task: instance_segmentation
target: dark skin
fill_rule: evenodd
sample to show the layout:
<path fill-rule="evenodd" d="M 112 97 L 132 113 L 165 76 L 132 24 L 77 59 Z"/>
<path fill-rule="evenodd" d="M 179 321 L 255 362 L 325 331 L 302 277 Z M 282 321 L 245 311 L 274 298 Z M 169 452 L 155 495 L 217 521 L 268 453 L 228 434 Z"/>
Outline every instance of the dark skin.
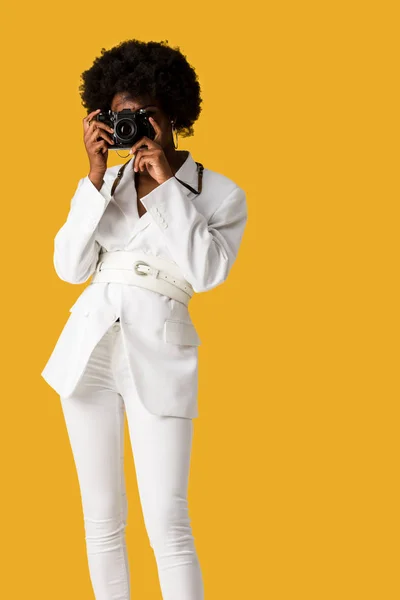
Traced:
<path fill-rule="evenodd" d="M 126 108 L 135 111 L 145 107 L 151 115 L 149 119 L 156 133 L 154 141 L 144 136 L 134 144 L 131 149 L 133 156 L 131 163 L 135 173 L 135 183 L 137 194 L 137 209 L 140 217 L 147 211 L 139 200 L 174 175 L 187 158 L 189 152 L 176 150 L 174 144 L 171 121 L 176 120 L 163 111 L 157 99 L 148 97 L 133 99 L 124 93 L 117 93 L 113 98 L 110 106 L 111 110 L 118 112 Z M 101 110 L 99 109 L 89 114 L 84 120 L 84 139 L 90 162 L 90 170 L 89 177 L 97 188 L 101 187 L 103 176 L 107 168 L 108 149 L 105 141 L 112 143 L 112 128 L 105 124 L 92 119 Z"/>

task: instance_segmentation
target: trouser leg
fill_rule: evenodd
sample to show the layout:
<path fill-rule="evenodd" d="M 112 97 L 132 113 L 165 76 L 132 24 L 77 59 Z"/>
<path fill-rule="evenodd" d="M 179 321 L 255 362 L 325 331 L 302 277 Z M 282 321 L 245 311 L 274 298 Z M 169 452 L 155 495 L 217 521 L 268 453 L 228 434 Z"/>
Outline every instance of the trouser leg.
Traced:
<path fill-rule="evenodd" d="M 118 340 L 118 348 L 120 352 L 118 375 L 119 388 L 123 396 L 127 418 L 139 492 L 146 528 L 156 561 L 163 600 L 203 600 L 204 594 L 202 575 L 190 522 L 187 496 L 193 428 L 193 420 L 179 417 L 154 415 L 147 410 L 139 399 L 132 382 L 121 336 Z"/>
<path fill-rule="evenodd" d="M 83 378 L 73 395 L 67 398 L 61 398 L 62 406 L 78 477 L 81 495 L 85 529 L 85 535 L 90 576 L 96 600 L 130 600 L 130 578 L 125 536 L 127 516 L 127 502 L 124 472 L 124 407 L 122 396 L 112 388 L 112 376 L 109 363 L 108 345 L 111 340 L 107 335 L 95 350 Z"/>

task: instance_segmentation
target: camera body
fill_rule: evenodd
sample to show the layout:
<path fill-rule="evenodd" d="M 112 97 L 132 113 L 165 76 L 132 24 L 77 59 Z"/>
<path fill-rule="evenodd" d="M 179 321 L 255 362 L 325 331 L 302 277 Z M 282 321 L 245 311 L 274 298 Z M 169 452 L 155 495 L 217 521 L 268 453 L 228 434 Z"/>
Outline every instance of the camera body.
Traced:
<path fill-rule="evenodd" d="M 114 139 L 114 144 L 110 144 L 106 139 L 107 148 L 115 150 L 131 148 L 138 140 L 145 136 L 153 140 L 155 137 L 155 131 L 148 118 L 150 113 L 145 109 L 140 109 L 136 112 L 128 108 L 118 112 L 110 110 L 98 113 L 94 119 L 105 123 L 114 129 L 113 133 L 109 132 L 109 135 Z"/>

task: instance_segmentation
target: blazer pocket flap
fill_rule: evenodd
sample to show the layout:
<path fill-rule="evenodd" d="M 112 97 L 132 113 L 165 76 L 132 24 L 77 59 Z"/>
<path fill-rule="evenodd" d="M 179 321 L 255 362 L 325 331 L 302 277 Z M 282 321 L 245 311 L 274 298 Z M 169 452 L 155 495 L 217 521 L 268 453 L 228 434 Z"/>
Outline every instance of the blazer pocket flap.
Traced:
<path fill-rule="evenodd" d="M 164 341 L 168 343 L 183 345 L 190 345 L 197 346 L 201 344 L 201 341 L 197 332 L 192 323 L 181 321 L 180 320 L 166 319 L 164 325 Z"/>

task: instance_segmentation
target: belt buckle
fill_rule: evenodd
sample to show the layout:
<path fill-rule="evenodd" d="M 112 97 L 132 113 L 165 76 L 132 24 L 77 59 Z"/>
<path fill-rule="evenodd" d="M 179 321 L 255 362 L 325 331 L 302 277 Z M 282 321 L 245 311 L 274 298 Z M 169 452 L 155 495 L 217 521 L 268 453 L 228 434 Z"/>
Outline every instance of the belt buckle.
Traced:
<path fill-rule="evenodd" d="M 134 262 L 133 268 L 137 275 L 146 276 L 150 273 L 142 272 L 138 271 L 137 267 L 140 265 L 142 265 L 150 267 L 150 265 L 141 260 Z"/>

